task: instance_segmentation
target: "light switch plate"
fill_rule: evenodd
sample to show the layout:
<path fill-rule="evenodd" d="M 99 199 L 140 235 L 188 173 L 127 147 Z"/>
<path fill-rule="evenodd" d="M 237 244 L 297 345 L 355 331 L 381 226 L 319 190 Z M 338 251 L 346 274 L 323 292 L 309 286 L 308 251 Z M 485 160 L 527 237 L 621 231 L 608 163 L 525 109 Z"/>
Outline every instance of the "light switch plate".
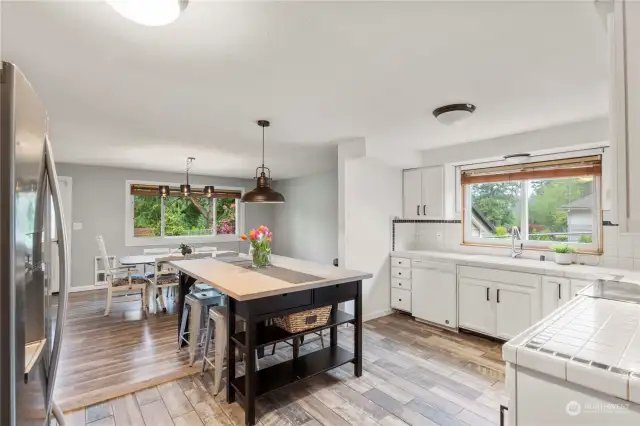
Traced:
<path fill-rule="evenodd" d="M 75 231 L 84 229 L 83 228 L 83 223 L 79 222 L 73 222 L 73 230 Z"/>
<path fill-rule="evenodd" d="M 438 242 L 439 240 L 439 242 L 443 240 L 443 232 L 441 231 L 437 231 L 436 235 L 437 239 Z"/>

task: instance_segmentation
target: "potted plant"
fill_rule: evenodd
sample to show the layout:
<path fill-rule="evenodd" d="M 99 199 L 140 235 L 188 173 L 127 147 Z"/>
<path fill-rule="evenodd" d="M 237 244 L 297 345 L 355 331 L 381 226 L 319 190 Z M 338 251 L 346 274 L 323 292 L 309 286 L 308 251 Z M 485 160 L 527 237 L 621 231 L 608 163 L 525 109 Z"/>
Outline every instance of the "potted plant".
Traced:
<path fill-rule="evenodd" d="M 253 267 L 257 268 L 269 266 L 271 265 L 271 253 L 270 244 L 272 240 L 273 233 L 269 231 L 268 227 L 262 225 L 257 229 L 253 229 L 249 232 L 249 236 L 245 235 L 239 236 L 243 240 L 250 240 L 250 254 L 252 257 Z"/>
<path fill-rule="evenodd" d="M 180 243 L 179 249 L 180 249 L 183 256 L 187 256 L 185 255 L 190 254 L 193 252 L 193 248 L 190 246 L 186 244 L 182 243 L 181 245 Z"/>
<path fill-rule="evenodd" d="M 552 248 L 555 253 L 555 262 L 562 265 L 568 265 L 572 263 L 574 259 L 575 249 L 567 244 L 561 244 L 552 246 Z"/>

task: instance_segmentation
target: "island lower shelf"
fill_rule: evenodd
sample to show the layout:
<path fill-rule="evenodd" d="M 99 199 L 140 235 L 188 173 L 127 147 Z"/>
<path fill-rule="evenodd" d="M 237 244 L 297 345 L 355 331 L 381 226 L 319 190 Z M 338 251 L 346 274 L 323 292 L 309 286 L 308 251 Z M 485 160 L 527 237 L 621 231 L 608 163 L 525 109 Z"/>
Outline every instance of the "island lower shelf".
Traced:
<path fill-rule="evenodd" d="M 318 350 L 297 358 L 274 365 L 256 372 L 256 397 L 266 393 L 305 379 L 354 361 L 355 357 L 353 353 L 337 346 L 332 346 Z M 232 380 L 231 384 L 239 395 L 244 402 L 245 390 L 245 376 L 241 376 Z"/>
<path fill-rule="evenodd" d="M 309 334 L 315 333 L 326 329 L 349 323 L 355 323 L 355 316 L 339 310 L 336 312 L 335 319 L 331 316 L 327 324 L 300 332 L 294 333 L 290 333 L 274 325 L 265 326 L 258 334 L 256 341 L 256 348 L 262 347 Z M 245 346 L 246 332 L 242 331 L 233 335 L 232 339 L 244 352 Z"/>

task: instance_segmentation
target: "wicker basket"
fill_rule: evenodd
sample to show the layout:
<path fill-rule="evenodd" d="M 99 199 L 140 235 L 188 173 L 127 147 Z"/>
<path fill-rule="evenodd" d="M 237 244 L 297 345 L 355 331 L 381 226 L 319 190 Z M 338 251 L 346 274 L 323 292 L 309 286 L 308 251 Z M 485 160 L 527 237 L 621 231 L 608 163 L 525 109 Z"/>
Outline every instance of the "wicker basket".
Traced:
<path fill-rule="evenodd" d="M 332 306 L 326 306 L 319 308 L 313 309 L 281 317 L 277 317 L 273 319 L 274 323 L 279 327 L 290 333 L 299 333 L 314 328 L 326 325 L 331 314 Z"/>

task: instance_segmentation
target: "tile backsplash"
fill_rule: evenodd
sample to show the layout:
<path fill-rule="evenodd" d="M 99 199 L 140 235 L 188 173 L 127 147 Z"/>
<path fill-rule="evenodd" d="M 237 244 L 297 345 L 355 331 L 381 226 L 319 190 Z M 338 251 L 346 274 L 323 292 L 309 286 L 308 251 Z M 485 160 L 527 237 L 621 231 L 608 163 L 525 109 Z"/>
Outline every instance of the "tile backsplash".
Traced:
<path fill-rule="evenodd" d="M 511 248 L 504 248 L 482 247 L 461 245 L 462 237 L 462 227 L 460 223 L 446 223 L 412 222 L 410 223 L 395 223 L 395 250 L 431 250 L 494 255 L 510 255 Z M 588 265 L 640 270 L 640 234 L 619 234 L 618 226 L 603 226 L 603 255 L 578 255 L 577 262 Z M 546 255 L 548 259 L 553 260 L 553 253 L 528 250 L 524 250 L 523 257 L 537 259 L 542 254 Z"/>

